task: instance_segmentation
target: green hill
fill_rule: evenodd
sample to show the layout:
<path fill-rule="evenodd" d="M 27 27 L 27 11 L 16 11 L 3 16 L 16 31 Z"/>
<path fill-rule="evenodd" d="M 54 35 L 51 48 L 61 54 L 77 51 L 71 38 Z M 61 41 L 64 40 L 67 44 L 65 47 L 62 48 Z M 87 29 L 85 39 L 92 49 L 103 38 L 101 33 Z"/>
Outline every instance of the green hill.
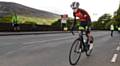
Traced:
<path fill-rule="evenodd" d="M 58 14 L 53 13 L 46 11 L 36 9 L 22 5 L 17 3 L 7 2 L 0 2 L 0 22 L 11 22 L 11 19 L 12 13 L 16 13 L 18 17 L 19 18 L 18 23 L 34 22 L 34 23 L 42 25 L 40 24 L 49 25 L 50 25 L 56 20 L 60 17 Z"/>

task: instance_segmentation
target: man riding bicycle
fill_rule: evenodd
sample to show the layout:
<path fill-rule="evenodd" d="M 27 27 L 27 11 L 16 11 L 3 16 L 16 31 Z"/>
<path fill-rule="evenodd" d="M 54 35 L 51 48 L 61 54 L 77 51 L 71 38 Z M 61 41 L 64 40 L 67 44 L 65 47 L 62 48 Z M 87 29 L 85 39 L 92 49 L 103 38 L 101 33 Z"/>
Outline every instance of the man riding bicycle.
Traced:
<path fill-rule="evenodd" d="M 90 49 L 94 48 L 93 47 L 93 38 L 89 29 L 89 26 L 91 22 L 91 19 L 88 13 L 83 9 L 79 8 L 79 4 L 80 6 L 79 2 L 73 2 L 71 5 L 71 7 L 73 11 L 73 15 L 76 20 L 76 17 L 78 17 L 80 21 L 80 26 L 84 28 L 86 31 L 86 35 L 88 39 L 88 43 L 90 46 L 89 50 Z M 87 28 L 86 29 L 86 27 L 87 27 Z"/>

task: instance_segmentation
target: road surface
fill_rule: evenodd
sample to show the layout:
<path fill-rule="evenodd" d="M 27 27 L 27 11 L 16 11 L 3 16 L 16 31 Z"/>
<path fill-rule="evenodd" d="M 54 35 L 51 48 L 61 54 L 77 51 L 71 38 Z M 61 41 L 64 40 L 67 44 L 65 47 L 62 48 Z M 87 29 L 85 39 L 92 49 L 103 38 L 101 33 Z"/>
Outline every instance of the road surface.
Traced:
<path fill-rule="evenodd" d="M 71 66 L 69 63 L 68 56 L 69 58 L 69 51 L 73 41 L 77 38 L 77 33 L 74 37 L 71 33 L 60 33 L 58 34 L 49 34 L 31 35 L 22 35 L 4 36 L 0 36 L 0 66 Z M 95 31 L 91 33 L 93 34 L 95 39 L 94 40 L 94 49 L 92 54 L 90 57 L 86 57 L 84 53 L 82 55 L 77 65 L 75 66 L 120 66 L 120 34 L 116 32 L 114 32 L 114 36 L 112 37 L 110 36 L 110 32 L 108 31 Z"/>

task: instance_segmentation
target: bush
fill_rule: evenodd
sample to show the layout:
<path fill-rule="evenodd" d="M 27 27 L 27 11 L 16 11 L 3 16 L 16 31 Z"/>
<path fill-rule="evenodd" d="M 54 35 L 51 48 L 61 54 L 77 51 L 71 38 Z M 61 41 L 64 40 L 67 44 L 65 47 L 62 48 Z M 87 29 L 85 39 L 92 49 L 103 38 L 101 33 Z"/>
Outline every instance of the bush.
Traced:
<path fill-rule="evenodd" d="M 51 26 L 60 27 L 61 27 L 61 20 L 59 19 L 53 23 L 52 24 Z"/>
<path fill-rule="evenodd" d="M 10 23 L 11 21 L 11 17 L 9 16 L 4 16 L 6 17 L 1 17 L 0 20 L 0 22 L 6 23 Z"/>
<path fill-rule="evenodd" d="M 24 24 L 35 25 L 37 25 L 36 22 L 28 21 L 24 21 L 26 22 L 22 24 Z"/>

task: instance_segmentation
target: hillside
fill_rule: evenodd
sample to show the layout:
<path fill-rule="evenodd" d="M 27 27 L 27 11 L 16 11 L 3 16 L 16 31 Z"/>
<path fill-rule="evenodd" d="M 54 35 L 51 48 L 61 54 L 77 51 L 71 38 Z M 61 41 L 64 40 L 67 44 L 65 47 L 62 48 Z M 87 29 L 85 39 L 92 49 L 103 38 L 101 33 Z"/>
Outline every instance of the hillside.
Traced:
<path fill-rule="evenodd" d="M 35 17 L 48 18 L 55 18 L 60 16 L 57 14 L 56 14 L 49 12 L 41 10 L 39 10 L 25 6 L 20 4 L 9 2 L 0 2 L 0 14 L 3 14 L 6 13 L 4 14 L 9 13 L 16 12 L 17 15 L 27 16 L 31 17 Z"/>

